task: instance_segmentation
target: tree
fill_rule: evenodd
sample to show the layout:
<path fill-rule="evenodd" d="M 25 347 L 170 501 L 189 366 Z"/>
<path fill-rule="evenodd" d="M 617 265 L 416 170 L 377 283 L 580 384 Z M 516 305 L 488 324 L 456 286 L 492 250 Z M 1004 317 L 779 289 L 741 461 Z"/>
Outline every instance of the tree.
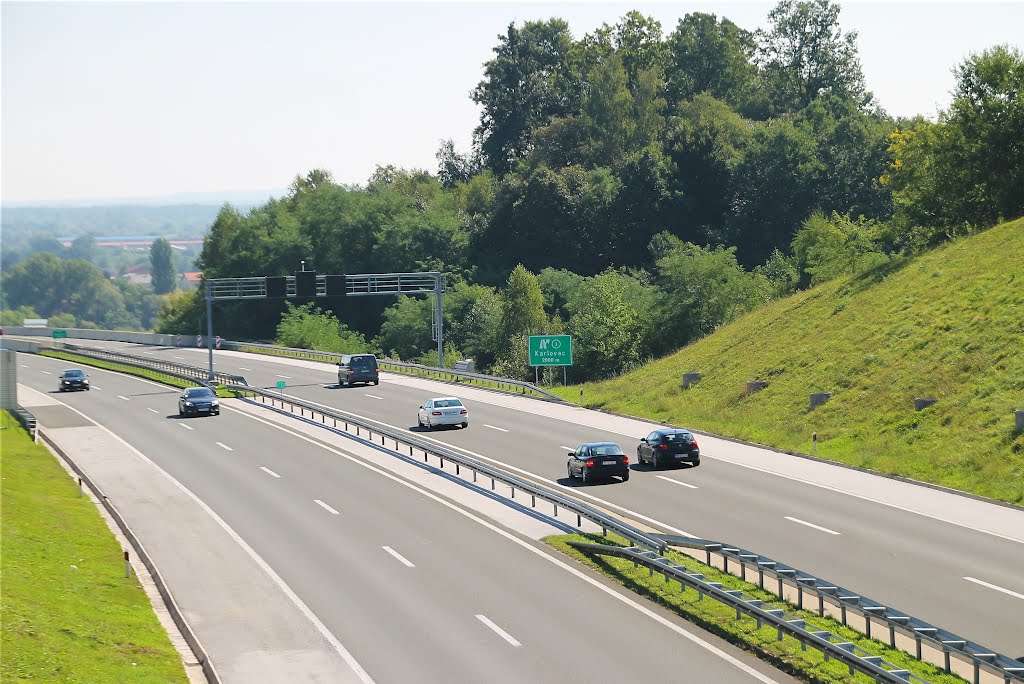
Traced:
<path fill-rule="evenodd" d="M 482 107 L 481 119 L 475 133 L 479 141 L 481 155 L 488 168 L 500 176 L 508 173 L 515 161 L 522 158 L 530 149 L 532 130 L 548 123 L 552 118 L 572 113 L 575 107 L 571 97 L 571 80 L 566 58 L 573 42 L 567 23 L 559 18 L 542 22 L 526 22 L 521 29 L 510 23 L 506 35 L 499 36 L 499 45 L 494 48 L 495 57 L 484 65 L 485 77 L 471 93 L 472 100 Z"/>
<path fill-rule="evenodd" d="M 536 277 L 521 264 L 513 270 L 508 279 L 506 288 L 501 294 L 502 306 L 501 316 L 495 336 L 499 360 L 503 362 L 505 370 L 515 372 L 508 377 L 525 377 L 528 369 L 526 362 L 526 345 L 528 335 L 543 333 L 547 320 L 545 313 L 543 295 Z"/>
<path fill-rule="evenodd" d="M 277 340 L 282 346 L 311 349 L 343 354 L 365 352 L 366 343 L 361 334 L 351 331 L 334 316 L 324 312 L 318 307 L 311 303 L 300 306 L 295 306 L 289 302 L 277 328 Z"/>
<path fill-rule="evenodd" d="M 644 321 L 649 319 L 650 310 L 644 305 L 643 286 L 631 276 L 612 270 L 608 270 L 585 281 L 570 304 L 571 316 L 568 323 L 568 332 L 573 335 L 575 350 L 574 362 L 586 378 L 601 378 L 628 371 L 640 363 L 644 352 Z M 626 299 L 631 295 L 632 301 Z"/>
<path fill-rule="evenodd" d="M 668 99 L 672 109 L 704 92 L 729 104 L 733 108 L 752 115 L 757 111 L 754 100 L 758 72 L 753 60 L 757 48 L 753 35 L 724 17 L 719 22 L 714 14 L 690 13 L 680 20 L 674 32 L 667 39 L 666 76 Z"/>
<path fill-rule="evenodd" d="M 69 258 L 77 258 L 92 262 L 96 261 L 96 242 L 94 237 L 90 234 L 86 234 L 75 239 L 72 243 L 67 253 Z"/>
<path fill-rule="evenodd" d="M 865 107 L 871 103 L 872 97 L 866 90 L 856 46 L 857 35 L 856 31 L 842 32 L 838 22 L 840 6 L 828 0 L 781 0 L 768 15 L 769 31 L 757 31 L 760 42 L 760 60 L 764 69 L 767 88 L 775 114 L 798 111 L 821 95 L 830 94 L 856 102 L 858 106 Z"/>
<path fill-rule="evenodd" d="M 150 252 L 150 257 L 153 289 L 158 294 L 165 294 L 174 290 L 176 286 L 177 275 L 174 267 L 172 247 L 167 239 L 161 237 L 152 242 Z"/>

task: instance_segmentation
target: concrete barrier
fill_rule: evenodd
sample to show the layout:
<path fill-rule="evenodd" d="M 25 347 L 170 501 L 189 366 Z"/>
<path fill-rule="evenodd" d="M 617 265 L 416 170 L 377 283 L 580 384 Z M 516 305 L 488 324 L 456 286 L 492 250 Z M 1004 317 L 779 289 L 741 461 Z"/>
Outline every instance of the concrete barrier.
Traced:
<path fill-rule="evenodd" d="M 746 391 L 749 395 L 760 391 L 766 388 L 768 385 L 767 381 L 754 380 L 746 382 Z"/>
<path fill-rule="evenodd" d="M 829 401 L 832 397 L 832 392 L 817 392 L 810 394 L 809 410 L 813 410 Z"/>
<path fill-rule="evenodd" d="M 688 388 L 693 385 L 700 381 L 701 377 L 701 373 L 697 372 L 689 372 L 683 374 L 683 387 Z"/>
<path fill-rule="evenodd" d="M 915 411 L 920 411 L 938 402 L 938 398 L 915 398 L 914 403 Z"/>

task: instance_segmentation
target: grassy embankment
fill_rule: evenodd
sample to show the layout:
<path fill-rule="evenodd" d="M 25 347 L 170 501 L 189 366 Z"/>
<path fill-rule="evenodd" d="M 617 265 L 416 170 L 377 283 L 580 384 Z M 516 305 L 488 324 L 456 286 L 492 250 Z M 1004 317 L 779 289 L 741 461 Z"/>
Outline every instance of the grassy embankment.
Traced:
<path fill-rule="evenodd" d="M 834 684 L 870 681 L 865 675 L 851 675 L 847 667 L 834 660 L 826 662 L 821 652 L 812 648 L 802 651 L 799 642 L 789 638 L 779 641 L 775 629 L 766 625 L 758 630 L 755 619 L 747 618 L 738 621 L 734 610 L 711 598 L 700 599 L 694 590 L 681 591 L 679 582 L 666 582 L 660 574 L 651 575 L 644 566 L 634 567 L 631 561 L 609 557 L 592 556 L 568 546 L 567 540 L 628 546 L 624 540 L 611 533 L 606 539 L 598 534 L 575 534 L 545 538 L 547 543 L 576 560 L 602 573 L 638 594 L 663 606 L 716 635 L 746 650 L 799 679 L 817 684 Z M 876 640 L 870 639 L 830 618 L 823 618 L 810 611 L 802 611 L 782 602 L 774 595 L 731 575 L 710 567 L 678 552 L 668 552 L 667 556 L 676 564 L 704 574 L 709 581 L 721 582 L 727 590 L 740 590 L 765 602 L 763 608 L 784 608 L 788 614 L 806 620 L 808 629 L 826 630 L 934 684 L 952 684 L 965 681 Z"/>
<path fill-rule="evenodd" d="M 136 576 L 126 579 L 122 550 L 89 498 L 79 498 L 76 484 L 43 446 L 34 444 L 13 418 L 4 411 L 0 454 L 2 509 L 2 537 L 0 563 L 3 590 L 0 600 L 0 681 L 124 683 L 128 682 L 188 682 L 180 656 L 171 644 Z"/>
<path fill-rule="evenodd" d="M 941 485 L 1024 506 L 1024 435 L 1014 433 L 1014 410 L 1024 409 L 1024 218 L 947 245 L 902 264 L 863 275 L 836 280 L 761 307 L 674 354 L 609 381 L 583 384 L 585 406 L 652 419 L 803 453 L 812 452 L 811 432 L 818 432 L 818 457 Z M 810 392 L 833 392 L 832 400 L 813 412 L 808 409 Z M 703 374 L 699 383 L 684 391 L 681 375 L 692 370 Z M 579 400 L 580 385 L 553 389 L 571 401 Z M 767 389 L 748 395 L 744 387 L 749 380 L 767 380 Z M 915 413 L 914 398 L 938 398 L 935 405 Z"/>

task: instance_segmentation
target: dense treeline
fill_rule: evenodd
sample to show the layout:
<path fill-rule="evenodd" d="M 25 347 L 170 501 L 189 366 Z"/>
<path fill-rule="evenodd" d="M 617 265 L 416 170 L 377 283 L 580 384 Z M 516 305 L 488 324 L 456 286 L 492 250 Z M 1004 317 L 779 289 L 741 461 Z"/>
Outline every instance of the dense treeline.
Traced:
<path fill-rule="evenodd" d="M 473 149 L 463 155 L 448 140 L 438 149 L 438 174 L 380 167 L 365 187 L 342 187 L 319 169 L 296 179 L 285 196 L 243 214 L 225 205 L 213 225 L 197 265 L 208 278 L 288 274 L 303 260 L 324 274 L 440 270 L 449 276 L 445 307 L 449 364 L 457 354 L 472 356 L 482 368 L 510 375 L 526 375 L 525 336 L 537 332 L 569 332 L 577 339 L 576 379 L 607 376 L 677 348 L 760 303 L 848 272 L 881 267 L 906 254 L 1024 212 L 1024 59 L 1019 51 L 999 45 L 958 65 L 953 105 L 937 119 L 894 120 L 878 107 L 863 81 L 853 33 L 840 30 L 839 6 L 827 0 L 781 1 L 771 13 L 768 28 L 751 33 L 714 14 L 688 13 L 667 36 L 658 22 L 634 12 L 575 41 L 564 20 L 554 19 L 508 26 L 471 97 L 483 109 Z M 360 344 L 407 359 L 431 360 L 430 301 L 359 299 L 284 310 L 281 302 L 218 305 L 220 334 L 324 345 L 341 350 Z M 204 312 L 200 296 L 179 295 L 165 311 L 161 327 L 172 331 L 201 330 Z"/>

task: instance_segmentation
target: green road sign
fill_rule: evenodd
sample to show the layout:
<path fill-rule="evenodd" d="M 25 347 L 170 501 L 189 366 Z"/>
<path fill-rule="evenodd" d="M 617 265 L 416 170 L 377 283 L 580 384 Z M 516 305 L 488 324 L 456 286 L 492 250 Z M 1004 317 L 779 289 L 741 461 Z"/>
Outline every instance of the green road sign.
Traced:
<path fill-rule="evenodd" d="M 541 335 L 529 337 L 529 361 L 531 366 L 573 366 L 572 351 L 572 340 L 570 335 Z"/>
<path fill-rule="evenodd" d="M 286 386 L 286 382 L 283 380 L 278 380 L 276 384 L 277 389 L 282 390 L 284 390 Z"/>
<path fill-rule="evenodd" d="M 53 339 L 66 339 L 68 335 L 66 330 L 61 329 L 57 329 L 52 331 L 52 335 Z"/>

